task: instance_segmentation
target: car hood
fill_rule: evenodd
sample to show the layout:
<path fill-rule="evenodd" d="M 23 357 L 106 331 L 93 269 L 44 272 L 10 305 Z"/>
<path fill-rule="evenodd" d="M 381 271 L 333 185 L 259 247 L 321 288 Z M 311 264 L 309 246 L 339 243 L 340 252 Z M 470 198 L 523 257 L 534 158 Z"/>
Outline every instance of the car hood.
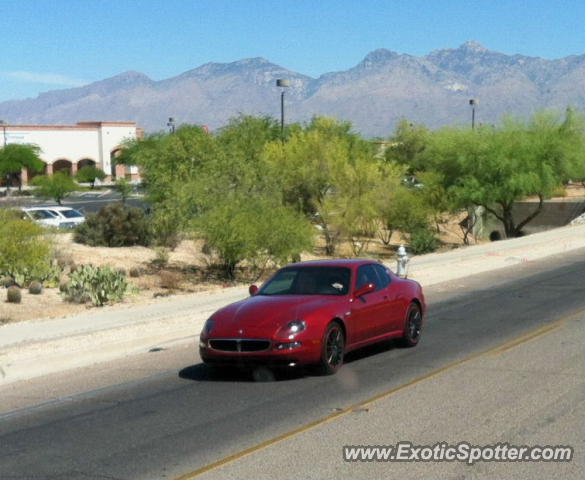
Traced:
<path fill-rule="evenodd" d="M 241 336 L 240 330 L 244 330 L 248 334 L 267 334 L 279 328 L 292 320 L 306 319 L 307 315 L 314 313 L 318 309 L 325 308 L 339 301 L 344 297 L 302 295 L 270 296 L 258 295 L 227 306 L 213 314 L 214 323 L 213 336 Z"/>

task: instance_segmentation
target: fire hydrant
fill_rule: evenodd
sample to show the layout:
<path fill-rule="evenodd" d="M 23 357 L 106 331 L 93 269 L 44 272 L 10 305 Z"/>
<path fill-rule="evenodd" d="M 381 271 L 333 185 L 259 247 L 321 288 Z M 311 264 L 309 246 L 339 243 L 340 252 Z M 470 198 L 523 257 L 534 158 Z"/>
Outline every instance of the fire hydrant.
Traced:
<path fill-rule="evenodd" d="M 407 278 L 407 265 L 410 259 L 407 254 L 405 247 L 402 245 L 400 245 L 397 251 L 397 267 L 396 274 L 400 277 Z"/>

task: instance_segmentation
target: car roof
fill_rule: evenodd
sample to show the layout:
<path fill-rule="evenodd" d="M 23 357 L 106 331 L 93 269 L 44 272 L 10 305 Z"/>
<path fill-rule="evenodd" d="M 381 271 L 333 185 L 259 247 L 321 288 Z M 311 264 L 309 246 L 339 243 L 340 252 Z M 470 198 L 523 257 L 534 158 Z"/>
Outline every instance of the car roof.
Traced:
<path fill-rule="evenodd" d="M 297 267 L 311 266 L 316 267 L 342 267 L 355 268 L 367 264 L 371 264 L 380 263 L 375 260 L 367 259 L 328 259 L 324 260 L 314 260 L 294 263 L 287 266 L 288 267 L 294 266 Z"/>
<path fill-rule="evenodd" d="M 26 211 L 41 210 L 51 209 L 61 211 L 70 210 L 74 210 L 74 208 L 70 207 L 54 205 L 42 205 L 44 206 L 23 207 L 22 206 L 22 210 Z"/>

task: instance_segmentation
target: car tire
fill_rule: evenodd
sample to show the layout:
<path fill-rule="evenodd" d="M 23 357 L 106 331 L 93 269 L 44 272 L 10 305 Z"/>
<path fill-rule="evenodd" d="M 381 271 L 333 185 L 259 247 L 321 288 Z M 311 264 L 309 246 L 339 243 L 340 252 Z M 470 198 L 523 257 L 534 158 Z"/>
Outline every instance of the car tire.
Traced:
<path fill-rule="evenodd" d="M 420 306 L 414 302 L 410 304 L 410 305 L 407 311 L 403 336 L 400 339 L 401 346 L 409 348 L 415 346 L 419 343 L 421 334 L 422 324 L 422 312 Z"/>
<path fill-rule="evenodd" d="M 345 344 L 345 339 L 342 327 L 338 322 L 331 322 L 328 326 L 323 336 L 321 350 L 320 372 L 324 375 L 331 375 L 337 372 L 343 363 Z"/>

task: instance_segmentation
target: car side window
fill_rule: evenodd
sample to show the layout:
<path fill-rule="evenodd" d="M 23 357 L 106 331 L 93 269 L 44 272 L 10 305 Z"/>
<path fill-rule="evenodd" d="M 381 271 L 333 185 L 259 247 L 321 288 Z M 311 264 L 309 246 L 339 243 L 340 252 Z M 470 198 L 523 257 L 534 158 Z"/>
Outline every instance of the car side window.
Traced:
<path fill-rule="evenodd" d="M 379 280 L 373 265 L 369 264 L 370 265 L 363 265 L 358 268 L 356 289 L 359 289 L 370 283 L 376 284 L 376 290 L 379 290 L 381 288 Z"/>
<path fill-rule="evenodd" d="M 382 265 L 376 264 L 378 265 L 374 265 L 374 267 L 377 273 L 381 283 L 380 288 L 384 288 L 388 286 L 391 282 L 391 278 L 386 268 Z"/>

